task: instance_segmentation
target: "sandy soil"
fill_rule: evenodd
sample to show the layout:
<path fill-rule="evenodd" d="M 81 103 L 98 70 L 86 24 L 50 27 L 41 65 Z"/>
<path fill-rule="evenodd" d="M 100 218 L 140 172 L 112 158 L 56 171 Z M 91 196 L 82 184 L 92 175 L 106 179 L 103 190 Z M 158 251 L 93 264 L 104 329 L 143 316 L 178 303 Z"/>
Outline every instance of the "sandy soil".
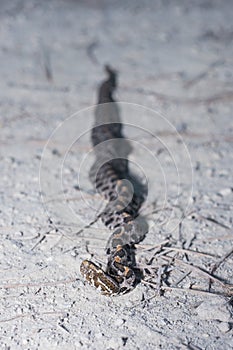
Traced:
<path fill-rule="evenodd" d="M 2 0 L 0 8 L 0 75 L 1 186 L 0 237 L 0 349 L 173 349 L 233 349 L 232 291 L 232 231 L 233 187 L 232 172 L 233 48 L 232 1 L 93 1 L 46 1 Z M 119 71 L 119 85 L 117 96 L 124 121 L 132 126 L 125 126 L 125 134 L 131 141 L 134 148 L 129 158 L 149 184 L 149 193 L 142 212 L 150 227 L 149 232 L 137 250 L 137 264 L 144 270 L 145 278 L 130 294 L 113 298 L 102 296 L 84 282 L 79 271 L 80 262 L 87 257 L 104 266 L 106 260 L 105 247 L 109 232 L 100 222 L 78 233 L 86 225 L 94 219 L 101 200 L 94 192 L 88 178 L 88 170 L 93 160 L 89 136 L 98 84 L 104 78 L 103 67 L 107 62 Z"/>

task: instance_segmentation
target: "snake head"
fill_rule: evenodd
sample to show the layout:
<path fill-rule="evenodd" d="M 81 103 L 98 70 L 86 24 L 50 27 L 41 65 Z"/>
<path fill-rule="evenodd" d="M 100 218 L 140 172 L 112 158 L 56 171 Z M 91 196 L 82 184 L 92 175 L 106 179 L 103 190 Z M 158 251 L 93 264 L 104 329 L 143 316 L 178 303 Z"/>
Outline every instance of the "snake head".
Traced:
<path fill-rule="evenodd" d="M 118 283 L 115 279 L 110 276 L 105 272 L 98 266 L 92 262 L 88 260 L 84 260 L 81 265 L 80 267 L 80 271 L 82 275 L 87 281 L 90 284 L 100 291 L 102 295 L 111 296 L 116 295 L 120 293 L 120 288 Z"/>

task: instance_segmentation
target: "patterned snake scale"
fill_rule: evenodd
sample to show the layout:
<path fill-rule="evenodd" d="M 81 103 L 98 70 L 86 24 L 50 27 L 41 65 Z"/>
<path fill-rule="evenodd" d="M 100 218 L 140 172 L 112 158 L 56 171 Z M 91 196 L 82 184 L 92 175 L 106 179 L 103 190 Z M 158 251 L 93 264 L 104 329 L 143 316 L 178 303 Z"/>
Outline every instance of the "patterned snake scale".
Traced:
<path fill-rule="evenodd" d="M 132 149 L 128 140 L 125 139 L 122 133 L 122 125 L 119 114 L 118 106 L 115 102 L 112 95 L 117 85 L 117 73 L 108 66 L 105 67 L 108 74 L 108 79 L 101 84 L 99 90 L 98 103 L 95 112 L 95 123 L 93 128 L 91 137 L 96 159 L 95 162 L 91 168 L 89 176 L 92 183 L 100 194 L 108 203 L 103 211 L 100 215 L 102 222 L 113 232 L 110 237 L 107 244 L 107 250 L 108 260 L 106 272 L 101 268 L 89 260 L 84 260 L 80 267 L 81 273 L 88 282 L 99 290 L 103 294 L 108 296 L 126 293 L 134 288 L 139 279 L 139 272 L 135 265 L 135 261 L 134 244 L 138 243 L 145 237 L 146 229 L 141 224 L 138 216 L 138 212 L 144 200 L 143 186 L 134 176 L 129 173 L 128 166 L 128 155 Z"/>

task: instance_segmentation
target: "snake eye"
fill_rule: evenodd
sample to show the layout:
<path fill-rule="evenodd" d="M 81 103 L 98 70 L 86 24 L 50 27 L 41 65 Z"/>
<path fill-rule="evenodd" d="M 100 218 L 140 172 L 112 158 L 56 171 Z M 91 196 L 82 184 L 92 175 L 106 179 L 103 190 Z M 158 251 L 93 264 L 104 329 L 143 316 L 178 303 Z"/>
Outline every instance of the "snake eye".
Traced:
<path fill-rule="evenodd" d="M 119 248 L 117 248 L 117 253 L 115 254 L 121 258 L 123 258 L 126 254 L 125 250 L 121 247 Z"/>

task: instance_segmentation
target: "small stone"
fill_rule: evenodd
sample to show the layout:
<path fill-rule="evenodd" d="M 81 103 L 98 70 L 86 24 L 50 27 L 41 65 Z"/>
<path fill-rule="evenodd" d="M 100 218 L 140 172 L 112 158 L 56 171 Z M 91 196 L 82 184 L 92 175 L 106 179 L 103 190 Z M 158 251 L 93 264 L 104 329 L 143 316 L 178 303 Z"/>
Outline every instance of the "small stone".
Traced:
<path fill-rule="evenodd" d="M 223 169 L 221 169 L 218 174 L 220 177 L 228 177 L 229 176 L 229 172 L 227 170 Z"/>
<path fill-rule="evenodd" d="M 117 319 L 115 322 L 115 326 L 118 327 L 122 326 L 124 323 L 125 322 L 124 319 Z"/>
<path fill-rule="evenodd" d="M 100 332 L 99 332 L 95 334 L 95 336 L 97 339 L 101 339 L 103 336 L 104 335 Z"/>
<path fill-rule="evenodd" d="M 28 342 L 27 339 L 23 338 L 25 339 L 22 339 L 22 345 L 27 345 Z"/>
<path fill-rule="evenodd" d="M 203 302 L 196 308 L 197 312 L 200 319 L 205 320 L 218 320 L 224 322 L 228 322 L 230 319 L 231 315 L 229 311 L 225 302 L 220 298 L 215 298 L 212 300 Z"/>
<path fill-rule="evenodd" d="M 116 349 L 120 347 L 120 345 L 123 345 L 121 344 L 120 343 L 121 338 L 120 340 L 120 338 L 116 339 L 111 338 L 109 341 L 108 346 L 108 348 Z"/>
<path fill-rule="evenodd" d="M 203 338 L 208 338 L 209 336 L 209 334 L 208 333 L 204 333 L 202 334 Z"/>
<path fill-rule="evenodd" d="M 219 330 L 224 333 L 226 333 L 230 330 L 230 326 L 229 323 L 225 322 L 220 322 L 218 325 Z"/>
<path fill-rule="evenodd" d="M 32 217 L 28 215 L 28 216 L 25 217 L 25 221 L 30 224 L 32 221 Z"/>
<path fill-rule="evenodd" d="M 221 190 L 217 193 L 221 196 L 224 197 L 230 195 L 232 193 L 232 189 L 230 188 L 225 188 Z"/>

